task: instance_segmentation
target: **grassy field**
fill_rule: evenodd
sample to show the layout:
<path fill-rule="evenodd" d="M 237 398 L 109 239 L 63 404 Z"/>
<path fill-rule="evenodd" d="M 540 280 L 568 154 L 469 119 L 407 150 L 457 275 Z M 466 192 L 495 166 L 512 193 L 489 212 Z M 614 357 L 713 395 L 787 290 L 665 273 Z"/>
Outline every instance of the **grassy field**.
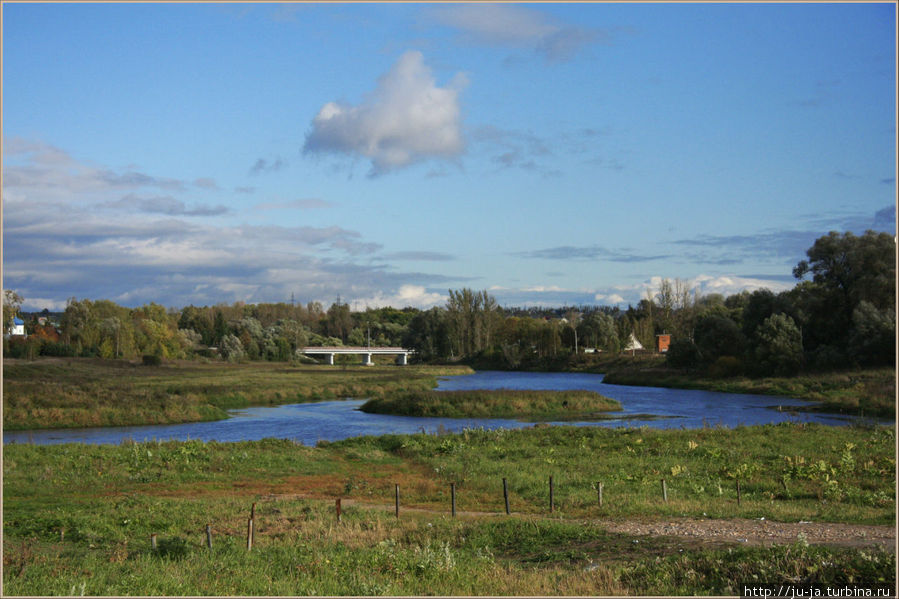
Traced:
<path fill-rule="evenodd" d="M 390 366 L 297 366 L 284 363 L 255 362 L 242 364 L 187 362 L 174 362 L 155 367 L 119 360 L 53 358 L 35 361 L 5 360 L 3 374 L 3 430 L 177 423 L 227 418 L 225 410 L 253 405 L 271 405 L 346 398 L 374 398 L 409 391 L 424 391 L 434 388 L 437 376 L 472 373 L 468 367 Z"/>
<path fill-rule="evenodd" d="M 398 435 L 352 439 L 311 448 L 280 439 L 236 443 L 168 442 L 106 446 L 63 445 L 49 446 L 11 445 L 4 446 L 4 595 L 305 595 L 452 594 L 473 595 L 736 594 L 739 580 L 826 582 L 894 580 L 895 554 L 873 549 L 844 549 L 795 543 L 776 547 L 715 546 L 669 537 L 637 537 L 607 532 L 602 522 L 693 517 L 895 524 L 895 429 L 783 424 L 732 429 L 669 430 L 556 427 L 498 431 L 473 430 L 451 435 Z M 252 552 L 246 550 L 247 517 L 256 502 L 256 536 Z M 455 483 L 460 517 L 449 517 L 449 483 Z M 547 510 L 547 477 L 555 479 L 555 511 Z M 507 478 L 512 516 L 505 516 L 501 478 Z M 395 485 L 400 485 L 401 518 L 393 515 Z M 335 521 L 334 500 L 346 500 L 342 522 Z M 604 504 L 598 508 L 594 483 L 604 483 Z M 205 548 L 205 524 L 213 530 L 213 549 Z M 669 501 L 662 502 L 658 481 L 667 480 Z M 742 482 L 742 501 L 736 502 L 735 481 Z M 158 549 L 151 549 L 150 534 L 158 534 Z"/>
<path fill-rule="evenodd" d="M 422 417 L 473 418 L 495 418 L 534 421 L 594 420 L 608 418 L 607 412 L 621 410 L 620 402 L 589 391 L 466 390 L 462 391 L 435 391 L 411 392 L 369 400 L 359 408 L 364 412 Z"/>

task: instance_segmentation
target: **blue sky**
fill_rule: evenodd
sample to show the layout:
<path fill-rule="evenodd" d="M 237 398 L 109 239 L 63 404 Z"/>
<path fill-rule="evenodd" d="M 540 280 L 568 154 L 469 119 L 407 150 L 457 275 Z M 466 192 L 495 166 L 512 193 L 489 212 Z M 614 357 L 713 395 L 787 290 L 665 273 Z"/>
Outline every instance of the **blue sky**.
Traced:
<path fill-rule="evenodd" d="M 174 307 L 224 302 L 333 301 L 338 297 L 356 307 L 442 305 L 450 288 L 488 289 L 503 305 L 635 304 L 664 278 L 683 279 L 703 294 L 792 287 L 791 270 L 816 238 L 830 231 L 896 231 L 896 4 L 22 4 L 4 3 L 3 8 L 3 285 L 25 297 L 25 309 L 61 309 L 69 297 L 112 300 L 132 307 L 152 301 Z"/>

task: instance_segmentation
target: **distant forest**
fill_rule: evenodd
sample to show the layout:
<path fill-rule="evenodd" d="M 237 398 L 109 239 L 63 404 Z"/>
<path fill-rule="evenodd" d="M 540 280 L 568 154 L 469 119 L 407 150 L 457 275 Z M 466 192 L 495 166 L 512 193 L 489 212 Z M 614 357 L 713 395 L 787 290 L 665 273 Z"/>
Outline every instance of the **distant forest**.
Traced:
<path fill-rule="evenodd" d="M 418 350 L 417 359 L 424 361 L 462 360 L 513 369 L 563 363 L 586 352 L 612 354 L 623 351 L 632 335 L 647 349 L 654 348 L 656 335 L 670 334 L 669 366 L 720 374 L 790 374 L 806 369 L 825 370 L 895 364 L 895 244 L 892 235 L 870 231 L 861 236 L 833 232 L 818 239 L 792 271 L 798 282 L 794 289 L 776 294 L 766 289 L 726 296 L 715 294 L 699 296 L 683 280 L 664 280 L 656 293 L 627 308 L 586 306 L 517 309 L 500 307 L 487 291 L 450 290 L 447 305 L 426 310 L 388 307 L 353 312 L 348 304 L 337 301 L 327 308 L 316 302 L 304 306 L 287 303 L 222 305 L 168 309 L 155 303 L 127 309 L 109 300 L 70 299 L 63 314 L 19 312 L 23 299 L 10 289 L 4 292 L 4 331 L 8 330 L 15 315 L 25 318 L 27 336 L 4 339 L 4 355 L 9 357 L 74 356 L 129 359 L 152 356 L 158 359 L 206 359 L 290 361 L 303 359 L 298 349 L 313 345 L 402 346 Z"/>

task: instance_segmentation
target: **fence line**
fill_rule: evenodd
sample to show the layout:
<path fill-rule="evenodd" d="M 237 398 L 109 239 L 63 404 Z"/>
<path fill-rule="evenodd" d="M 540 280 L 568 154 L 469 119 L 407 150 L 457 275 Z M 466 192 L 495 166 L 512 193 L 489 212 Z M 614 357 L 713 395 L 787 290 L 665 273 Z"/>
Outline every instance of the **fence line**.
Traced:
<path fill-rule="evenodd" d="M 247 523 L 246 546 L 247 551 L 252 551 L 255 539 L 255 528 L 256 502 L 253 501 Z M 554 476 L 549 476 L 549 514 L 555 513 L 555 483 Z M 454 519 L 457 514 L 457 494 L 456 483 L 450 483 L 451 514 Z M 511 515 L 507 478 L 503 477 L 502 482 L 504 506 L 506 515 Z M 597 507 L 602 508 L 604 504 L 604 481 L 595 481 Z M 399 519 L 400 505 L 400 491 L 399 484 L 394 484 L 394 492 L 395 502 L 394 511 L 395 517 Z M 208 522 L 205 526 L 205 545 L 210 551 L 213 547 L 212 536 L 212 525 Z M 335 507 L 336 519 L 338 523 L 342 521 L 342 498 L 338 497 L 335 501 Z M 737 505 L 742 505 L 742 490 L 741 481 L 738 477 L 735 482 L 736 498 Z M 668 503 L 668 488 L 666 479 L 659 479 L 663 502 Z M 150 536 L 151 547 L 154 552 L 159 552 L 158 534 L 153 532 Z M 65 540 L 65 528 L 60 527 L 59 532 L 60 543 Z M 781 480 L 782 485 L 786 487 L 785 481 Z"/>

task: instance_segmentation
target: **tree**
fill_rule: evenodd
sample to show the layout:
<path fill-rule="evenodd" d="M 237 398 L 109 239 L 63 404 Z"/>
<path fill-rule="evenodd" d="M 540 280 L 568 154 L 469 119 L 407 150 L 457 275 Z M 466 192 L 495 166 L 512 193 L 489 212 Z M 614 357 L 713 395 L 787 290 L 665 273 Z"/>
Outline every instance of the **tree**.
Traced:
<path fill-rule="evenodd" d="M 879 310 L 870 302 L 862 300 L 852 313 L 853 328 L 850 338 L 850 349 L 855 360 L 864 365 L 889 365 L 895 363 L 896 333 L 896 317 L 894 311 Z"/>
<path fill-rule="evenodd" d="M 596 348 L 601 348 L 607 350 L 617 350 L 618 346 L 618 333 L 615 321 L 610 315 L 599 311 L 594 311 L 581 321 L 579 328 L 584 345 L 589 344 Z"/>
<path fill-rule="evenodd" d="M 501 317 L 499 307 L 494 298 L 488 294 L 486 290 L 479 292 L 474 292 L 470 289 L 466 288 L 458 291 L 449 290 L 449 299 L 446 306 L 448 328 L 451 346 L 456 354 L 463 357 L 468 356 L 492 347 L 495 332 L 498 328 Z"/>
<path fill-rule="evenodd" d="M 792 318 L 783 314 L 774 314 L 766 319 L 756 332 L 757 340 L 755 351 L 755 366 L 761 373 L 779 375 L 781 376 L 795 374 L 802 365 L 803 353 L 801 335 Z"/>
<path fill-rule="evenodd" d="M 402 341 L 402 346 L 417 350 L 417 357 L 424 361 L 449 355 L 450 351 L 446 318 L 445 312 L 439 308 L 435 307 L 429 310 L 421 312 L 411 319 Z"/>
<path fill-rule="evenodd" d="M 666 357 L 666 364 L 674 368 L 691 369 L 699 365 L 700 361 L 700 354 L 699 350 L 694 342 L 687 338 L 680 338 L 674 340 L 670 345 Z"/>
<path fill-rule="evenodd" d="M 20 307 L 24 300 L 19 294 L 12 290 L 4 289 L 3 302 L 3 327 L 4 331 L 9 331 L 12 327 L 14 319 L 19 313 Z"/>
<path fill-rule="evenodd" d="M 881 310 L 895 310 L 895 246 L 893 237 L 888 234 L 868 231 L 861 238 L 849 233 L 841 234 L 833 232 L 816 240 L 807 252 L 808 260 L 801 260 L 793 271 L 794 276 L 799 280 L 811 274 L 815 299 L 808 311 L 811 324 L 821 333 L 818 338 L 825 340 L 827 345 L 845 347 L 851 334 L 853 312 L 862 300 Z"/>
<path fill-rule="evenodd" d="M 694 340 L 703 362 L 711 363 L 723 356 L 741 356 L 745 347 L 745 339 L 737 325 L 730 318 L 716 314 L 699 317 L 695 327 Z"/>
<path fill-rule="evenodd" d="M 328 309 L 325 324 L 325 329 L 326 335 L 340 338 L 345 344 L 352 327 L 352 321 L 349 304 L 336 302 Z"/>
<path fill-rule="evenodd" d="M 244 358 L 245 353 L 244 348 L 239 338 L 232 334 L 227 334 L 222 338 L 220 350 L 221 355 L 229 362 L 237 362 Z"/>

